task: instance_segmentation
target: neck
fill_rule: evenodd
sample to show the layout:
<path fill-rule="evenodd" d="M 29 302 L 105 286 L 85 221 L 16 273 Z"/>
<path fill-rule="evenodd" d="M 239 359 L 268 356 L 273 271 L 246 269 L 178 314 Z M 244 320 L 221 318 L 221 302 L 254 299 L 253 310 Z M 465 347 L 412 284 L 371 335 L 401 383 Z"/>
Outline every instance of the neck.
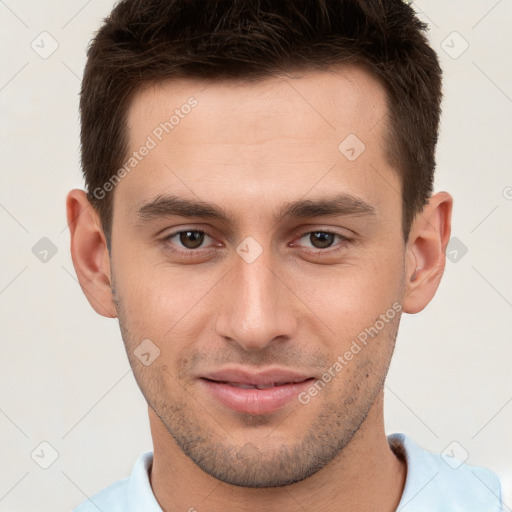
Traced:
<path fill-rule="evenodd" d="M 304 510 L 331 512 L 343 510 L 359 511 L 376 510 L 383 512 L 395 512 L 404 488 L 407 470 L 405 461 L 401 460 L 390 450 L 384 430 L 383 413 L 383 395 L 381 391 L 365 420 L 350 442 L 332 462 L 305 480 L 294 484 L 282 487 L 258 489 L 233 486 L 220 481 L 205 473 L 181 451 L 154 412 L 149 408 L 151 429 L 154 445 L 154 457 L 150 478 L 154 494 L 164 512 L 173 512 L 177 510 L 197 510 L 203 512 L 223 512 L 227 510 L 243 510 L 247 512 L 276 511 L 304 512 Z"/>

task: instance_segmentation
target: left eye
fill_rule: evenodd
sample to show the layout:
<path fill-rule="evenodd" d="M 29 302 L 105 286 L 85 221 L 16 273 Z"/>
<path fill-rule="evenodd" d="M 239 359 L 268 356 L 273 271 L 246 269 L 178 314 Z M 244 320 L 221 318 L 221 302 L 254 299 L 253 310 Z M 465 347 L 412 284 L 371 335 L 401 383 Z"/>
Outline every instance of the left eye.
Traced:
<path fill-rule="evenodd" d="M 337 237 L 342 241 L 348 240 L 348 238 L 340 234 L 331 232 L 323 231 L 312 231 L 304 234 L 300 239 L 307 238 L 312 243 L 312 247 L 316 249 L 325 249 L 331 247 Z"/>

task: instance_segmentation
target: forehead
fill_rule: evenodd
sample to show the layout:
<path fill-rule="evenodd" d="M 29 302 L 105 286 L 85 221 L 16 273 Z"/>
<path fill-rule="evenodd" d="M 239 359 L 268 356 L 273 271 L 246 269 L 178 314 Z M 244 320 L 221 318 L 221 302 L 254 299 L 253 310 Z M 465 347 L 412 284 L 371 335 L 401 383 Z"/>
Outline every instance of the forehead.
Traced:
<path fill-rule="evenodd" d="M 346 65 L 323 71 L 308 71 L 272 76 L 253 81 L 229 80 L 206 81 L 194 79 L 175 79 L 148 85 L 136 92 L 128 108 L 127 124 L 132 135 L 131 142 L 139 135 L 150 133 L 155 128 L 154 120 L 166 121 L 191 98 L 197 99 L 199 108 L 193 111 L 197 122 L 194 126 L 195 135 L 200 138 L 204 135 L 210 140 L 221 142 L 234 134 L 223 132 L 219 127 L 235 127 L 243 131 L 244 143 L 256 143 L 270 136 L 305 136 L 332 131 L 339 137 L 345 132 L 357 132 L 363 138 L 367 129 L 375 126 L 387 113 L 385 90 L 373 75 L 360 65 Z M 175 143 L 181 142 L 179 136 L 184 130 L 177 130 L 179 123 L 174 126 Z M 249 129 L 253 136 L 252 140 L 247 138 Z M 307 126 L 300 122 L 309 120 Z"/>
<path fill-rule="evenodd" d="M 179 193 L 204 199 L 217 195 L 220 202 L 234 196 L 250 202 L 290 199 L 302 196 L 314 187 L 319 191 L 328 191 L 342 183 L 345 193 L 364 197 L 364 188 L 371 197 L 376 175 L 372 167 L 382 173 L 389 173 L 383 140 L 387 114 L 385 90 L 371 74 L 359 66 L 345 66 L 336 70 L 307 72 L 269 77 L 255 82 L 207 81 L 184 79 L 167 81 L 142 88 L 133 98 L 127 116 L 129 148 L 127 159 L 145 145 L 151 147 L 118 186 L 114 199 L 119 195 L 135 207 L 144 201 L 163 193 Z M 366 197 L 370 203 L 377 198 Z"/>

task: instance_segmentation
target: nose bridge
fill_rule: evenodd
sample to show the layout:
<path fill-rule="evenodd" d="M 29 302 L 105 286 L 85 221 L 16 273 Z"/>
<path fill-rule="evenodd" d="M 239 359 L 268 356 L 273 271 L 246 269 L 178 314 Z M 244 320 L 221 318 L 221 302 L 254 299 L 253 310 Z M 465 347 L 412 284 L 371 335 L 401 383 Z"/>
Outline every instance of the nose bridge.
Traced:
<path fill-rule="evenodd" d="M 257 247 L 253 240 L 249 240 L 240 244 L 235 255 L 234 267 L 230 273 L 222 306 L 217 318 L 217 328 L 218 334 L 235 341 L 246 349 L 261 349 L 277 338 L 281 339 L 288 338 L 292 335 L 296 325 L 296 320 L 293 314 L 292 293 L 286 291 L 286 287 L 276 275 L 279 272 L 269 249 L 264 250 L 261 246 Z"/>

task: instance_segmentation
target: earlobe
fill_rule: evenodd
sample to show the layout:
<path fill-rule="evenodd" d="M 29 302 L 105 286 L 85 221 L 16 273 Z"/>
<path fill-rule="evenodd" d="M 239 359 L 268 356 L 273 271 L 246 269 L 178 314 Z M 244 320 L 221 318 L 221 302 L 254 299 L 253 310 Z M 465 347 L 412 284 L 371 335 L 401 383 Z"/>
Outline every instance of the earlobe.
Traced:
<path fill-rule="evenodd" d="M 432 196 L 422 212 L 417 215 L 412 225 L 406 250 L 406 290 L 403 301 L 403 311 L 407 313 L 416 313 L 424 309 L 432 299 L 437 290 L 444 271 L 446 259 L 445 255 L 451 232 L 451 217 L 453 201 L 452 197 L 447 192 L 440 192 Z"/>
<path fill-rule="evenodd" d="M 68 193 L 66 204 L 67 217 L 71 238 L 71 254 L 73 263 L 80 285 L 90 304 L 100 315 L 112 318 L 117 316 L 111 290 L 110 259 L 108 252 L 106 241 L 98 214 L 87 199 L 86 193 L 82 190 L 75 189 Z"/>

